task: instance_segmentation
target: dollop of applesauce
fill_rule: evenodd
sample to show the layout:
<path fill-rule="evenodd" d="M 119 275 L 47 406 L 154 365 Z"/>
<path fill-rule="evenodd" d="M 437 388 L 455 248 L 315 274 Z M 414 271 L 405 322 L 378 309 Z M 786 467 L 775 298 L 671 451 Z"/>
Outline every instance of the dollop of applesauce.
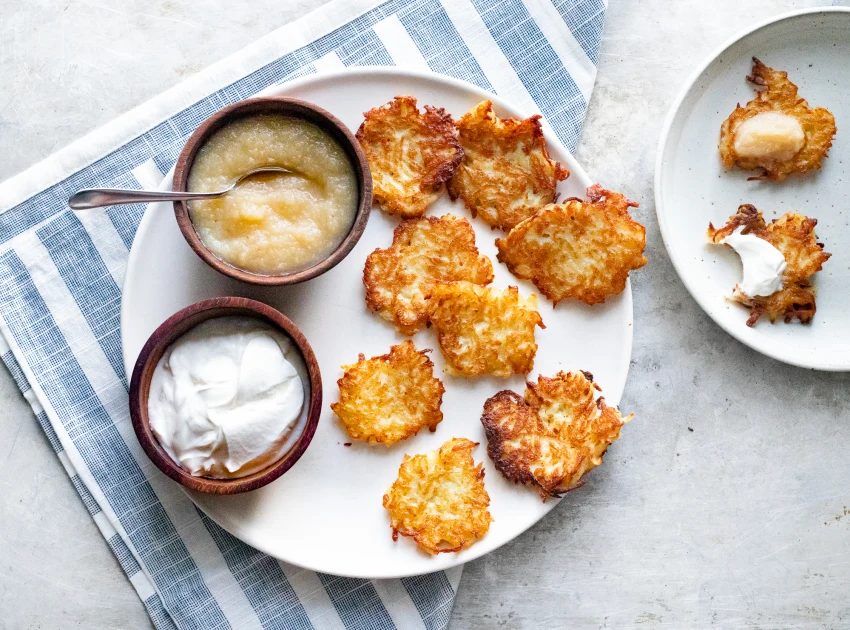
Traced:
<path fill-rule="evenodd" d="M 762 112 L 744 121 L 737 129 L 734 148 L 739 157 L 757 159 L 769 162 L 784 162 L 794 157 L 805 144 L 805 133 L 798 118 L 777 112 Z"/>
<path fill-rule="evenodd" d="M 311 267 L 333 252 L 350 231 L 357 211 L 359 193 L 355 171 L 343 148 L 327 133 L 315 125 L 302 119 L 273 114 L 264 114 L 239 119 L 217 130 L 198 151 L 190 172 L 187 188 L 195 193 L 222 190 L 248 171 L 264 166 L 279 166 L 292 170 L 294 174 L 279 173 L 254 176 L 240 183 L 233 191 L 218 199 L 192 201 L 189 205 L 190 218 L 199 237 L 207 248 L 226 263 L 249 272 L 265 275 L 284 275 Z"/>

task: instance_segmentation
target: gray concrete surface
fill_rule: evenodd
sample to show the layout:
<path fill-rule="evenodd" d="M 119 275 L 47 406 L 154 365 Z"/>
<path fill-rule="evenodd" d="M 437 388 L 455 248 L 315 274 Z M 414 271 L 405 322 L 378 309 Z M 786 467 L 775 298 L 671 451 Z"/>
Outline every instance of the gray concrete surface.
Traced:
<path fill-rule="evenodd" d="M 850 577 L 850 461 L 845 452 L 850 440 L 850 376 L 805 371 L 772 361 L 737 343 L 709 320 L 685 291 L 667 259 L 654 216 L 652 181 L 655 149 L 662 119 L 684 79 L 707 53 L 751 22 L 795 8 L 848 2 L 773 0 L 611 0 L 598 77 L 578 157 L 592 176 L 642 202 L 635 215 L 647 225 L 649 266 L 634 275 L 635 345 L 630 378 L 621 407 L 637 417 L 583 489 L 570 495 L 538 525 L 512 543 L 466 567 L 452 621 L 453 628 L 694 627 L 849 627 L 850 609 L 846 586 Z M 0 180 L 22 170 L 60 147 L 276 27 L 320 4 L 322 0 L 229 2 L 39 0 L 25 3 L 0 0 Z M 4 371 L 0 376 L 0 628 L 148 628 L 144 610 L 80 502 L 22 398 Z"/>

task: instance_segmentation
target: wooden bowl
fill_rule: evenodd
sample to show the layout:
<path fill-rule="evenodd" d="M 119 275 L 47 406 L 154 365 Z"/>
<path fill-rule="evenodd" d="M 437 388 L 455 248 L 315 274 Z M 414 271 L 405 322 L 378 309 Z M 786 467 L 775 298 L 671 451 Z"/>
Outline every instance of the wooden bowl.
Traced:
<path fill-rule="evenodd" d="M 307 448 L 315 433 L 321 413 L 322 385 L 320 370 L 312 348 L 304 336 L 290 320 L 278 311 L 260 302 L 239 297 L 222 297 L 196 303 L 176 313 L 159 326 L 145 344 L 134 367 L 129 394 L 129 406 L 134 429 L 141 446 L 154 464 L 164 473 L 187 488 L 201 492 L 219 494 L 234 494 L 255 490 L 277 479 L 295 464 Z M 235 479 L 216 479 L 191 475 L 171 459 L 151 430 L 148 414 L 148 398 L 154 369 L 167 348 L 182 335 L 206 320 L 224 316 L 246 316 L 255 318 L 271 325 L 290 338 L 301 354 L 308 371 L 309 391 L 305 393 L 305 402 L 308 406 L 307 420 L 292 447 L 275 462 L 264 469 L 250 475 Z"/>
<path fill-rule="evenodd" d="M 219 111 L 206 120 L 191 136 L 184 147 L 176 163 L 172 187 L 174 191 L 187 191 L 189 175 L 197 153 L 214 132 L 237 119 L 258 114 L 279 114 L 304 119 L 316 125 L 336 140 L 346 153 L 354 168 L 359 190 L 359 204 L 352 227 L 344 240 L 325 258 L 309 268 L 283 275 L 263 275 L 240 269 L 226 262 L 214 254 L 203 244 L 190 219 L 188 201 L 174 201 L 174 208 L 178 224 L 183 235 L 192 249 L 209 265 L 221 273 L 245 282 L 261 285 L 286 285 L 299 283 L 325 273 L 342 261 L 357 243 L 366 227 L 372 204 L 372 179 L 367 159 L 355 137 L 343 123 L 327 111 L 313 104 L 296 99 L 283 97 L 259 97 L 238 102 Z"/>

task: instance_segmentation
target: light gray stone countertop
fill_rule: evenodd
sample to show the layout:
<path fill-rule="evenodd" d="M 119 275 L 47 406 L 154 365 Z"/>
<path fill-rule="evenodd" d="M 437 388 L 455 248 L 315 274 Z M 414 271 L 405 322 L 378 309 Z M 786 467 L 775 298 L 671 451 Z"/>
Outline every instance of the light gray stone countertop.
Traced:
<path fill-rule="evenodd" d="M 634 274 L 635 341 L 630 377 L 620 406 L 637 417 L 584 488 L 571 494 L 534 528 L 508 545 L 466 566 L 453 616 L 453 628 L 694 627 L 829 627 L 850 626 L 850 518 L 846 506 L 850 504 L 850 375 L 813 372 L 776 363 L 733 340 L 702 312 L 678 279 L 666 255 L 655 218 L 652 183 L 656 145 L 664 116 L 683 82 L 706 55 L 749 24 L 792 9 L 843 2 L 775 0 L 610 0 L 598 77 L 577 157 L 592 177 L 642 203 L 634 215 L 647 226 L 649 265 Z M 163 0 L 0 0 L 0 181 L 212 63 L 320 4 L 321 0 L 231 2 Z M 143 607 L 93 523 L 11 378 L 3 370 L 0 374 L 0 628 L 143 628 L 151 625 Z"/>

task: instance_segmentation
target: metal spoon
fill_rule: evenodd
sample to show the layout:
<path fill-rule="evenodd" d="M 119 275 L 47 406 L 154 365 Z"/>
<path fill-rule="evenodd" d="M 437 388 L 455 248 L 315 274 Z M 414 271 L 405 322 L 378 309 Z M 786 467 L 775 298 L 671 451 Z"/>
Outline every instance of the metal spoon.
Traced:
<path fill-rule="evenodd" d="M 268 166 L 254 169 L 244 174 L 237 179 L 226 189 L 214 192 L 149 191 L 125 189 L 84 189 L 72 195 L 68 202 L 71 209 L 80 210 L 123 204 L 138 203 L 145 203 L 159 201 L 173 201 L 211 199 L 225 195 L 234 189 L 236 185 L 248 178 L 264 173 L 276 172 L 296 175 L 296 172 L 283 167 Z"/>

